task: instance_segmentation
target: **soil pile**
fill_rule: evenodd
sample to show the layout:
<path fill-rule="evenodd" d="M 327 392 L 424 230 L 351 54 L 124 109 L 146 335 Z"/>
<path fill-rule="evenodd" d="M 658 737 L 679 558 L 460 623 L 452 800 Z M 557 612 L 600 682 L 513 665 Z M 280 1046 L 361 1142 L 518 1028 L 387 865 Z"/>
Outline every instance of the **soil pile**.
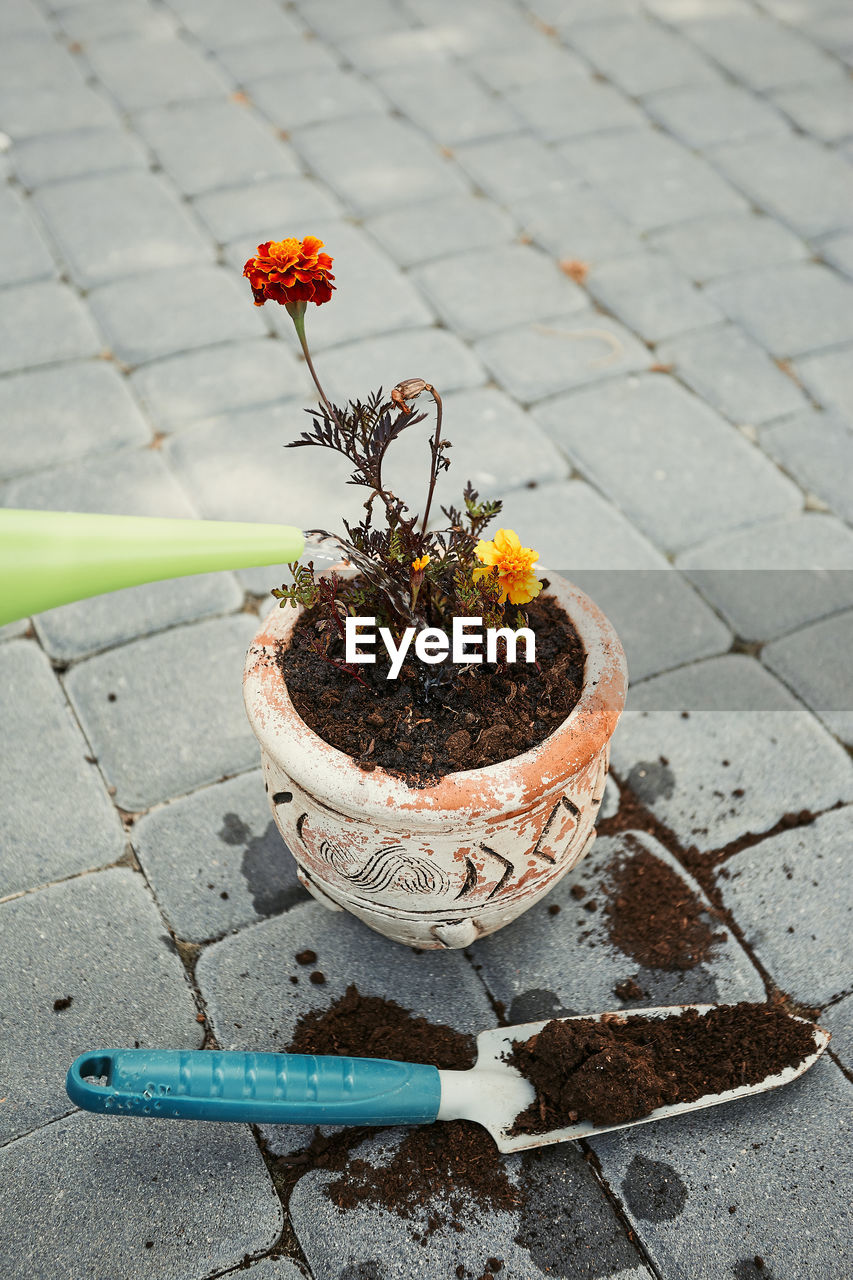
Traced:
<path fill-rule="evenodd" d="M 553 597 L 544 596 L 527 606 L 528 624 L 536 638 L 536 665 L 523 662 L 524 645 L 518 645 L 518 661 L 507 665 L 502 673 L 494 664 L 483 663 L 460 668 L 447 660 L 429 668 L 433 688 L 430 696 L 422 697 L 414 660 L 407 657 L 396 680 L 386 679 L 389 663 L 382 644 L 375 646 L 376 664 L 359 665 L 359 674 L 367 686 L 329 663 L 307 646 L 316 623 L 322 619 L 315 608 L 304 613 L 296 624 L 290 646 L 279 645 L 278 664 L 296 711 L 319 737 L 350 756 L 365 770 L 381 767 L 417 788 L 433 785 L 448 772 L 485 767 L 521 754 L 545 739 L 565 720 L 581 696 L 585 661 L 584 647 L 564 610 Z M 332 651 L 333 658 L 343 658 L 343 644 L 337 641 Z"/>
<path fill-rule="evenodd" d="M 427 1235 L 447 1224 L 459 1231 L 465 1230 L 462 1219 L 474 1203 L 486 1213 L 519 1207 L 521 1196 L 509 1181 L 496 1146 L 486 1130 L 469 1121 L 452 1121 L 409 1129 L 388 1164 L 378 1168 L 350 1154 L 353 1148 L 377 1130 L 361 1128 L 326 1138 L 318 1132 L 310 1146 L 296 1157 L 283 1157 L 280 1162 L 304 1173 L 305 1165 L 340 1172 L 342 1176 L 326 1184 L 325 1193 L 341 1209 L 363 1204 L 379 1205 L 403 1218 L 423 1220 L 423 1210 L 428 1206 Z M 391 1000 L 362 995 L 354 984 L 329 1009 L 307 1013 L 298 1022 L 286 1052 L 379 1057 L 433 1065 L 441 1069 L 465 1070 L 473 1066 L 476 1058 L 475 1038 L 413 1014 Z"/>
<path fill-rule="evenodd" d="M 476 1059 L 476 1043 L 474 1037 L 414 1015 L 393 1001 L 361 994 L 352 983 L 343 995 L 327 1009 L 307 1013 L 299 1019 L 286 1052 L 293 1053 L 382 1058 L 432 1065 L 444 1069 L 464 1070 L 473 1066 Z"/>
<path fill-rule="evenodd" d="M 714 933 L 707 919 L 708 908 L 679 875 L 629 834 L 624 837 L 624 843 L 631 852 L 631 857 L 619 857 L 606 869 L 607 895 L 604 918 L 611 942 L 621 951 L 643 965 L 670 971 L 687 970 L 710 958 L 714 945 L 725 936 L 720 933 Z"/>
<path fill-rule="evenodd" d="M 667 1019 L 612 1016 L 602 1023 L 586 1019 L 549 1022 L 538 1035 L 525 1042 L 516 1041 L 507 1058 L 537 1089 L 533 1103 L 516 1117 L 512 1135 L 541 1133 L 586 1120 L 598 1125 L 618 1124 L 644 1117 L 660 1106 L 686 1102 L 762 1080 L 800 1062 L 815 1051 L 813 1029 L 772 1006 L 744 1003 L 718 1007 L 704 1015 L 690 1009 Z"/>

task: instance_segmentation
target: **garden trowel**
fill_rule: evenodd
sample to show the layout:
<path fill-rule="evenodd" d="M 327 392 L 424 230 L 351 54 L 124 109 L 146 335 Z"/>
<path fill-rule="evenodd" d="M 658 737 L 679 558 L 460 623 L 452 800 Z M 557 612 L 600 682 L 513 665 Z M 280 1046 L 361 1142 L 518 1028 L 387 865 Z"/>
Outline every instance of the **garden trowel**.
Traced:
<path fill-rule="evenodd" d="M 66 1088 L 71 1101 L 85 1109 L 103 1114 L 254 1123 L 313 1125 L 418 1125 L 440 1120 L 472 1120 L 486 1128 L 501 1152 L 510 1153 L 670 1117 L 759 1093 L 793 1081 L 817 1061 L 829 1042 L 829 1033 L 811 1022 L 815 1051 L 798 1064 L 762 1080 L 691 1101 L 661 1107 L 640 1119 L 617 1125 L 596 1125 L 583 1121 L 566 1128 L 540 1133 L 509 1136 L 516 1118 L 534 1099 L 534 1087 L 503 1059 L 515 1041 L 527 1041 L 548 1025 L 544 1021 L 486 1030 L 477 1037 L 478 1059 L 471 1070 L 440 1070 L 432 1066 L 379 1059 L 262 1052 L 199 1050 L 118 1049 L 88 1052 L 77 1058 L 67 1073 Z M 589 1020 L 673 1017 L 691 1008 L 705 1014 L 715 1006 L 694 1005 L 579 1016 Z"/>

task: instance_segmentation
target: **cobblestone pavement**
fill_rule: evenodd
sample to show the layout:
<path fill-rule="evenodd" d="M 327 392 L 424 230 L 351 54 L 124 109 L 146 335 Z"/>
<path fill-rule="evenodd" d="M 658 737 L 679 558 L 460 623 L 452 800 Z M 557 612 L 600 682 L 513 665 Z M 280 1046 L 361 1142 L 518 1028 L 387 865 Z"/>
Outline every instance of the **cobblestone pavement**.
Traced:
<path fill-rule="evenodd" d="M 506 495 L 505 522 L 599 598 L 625 640 L 634 686 L 613 749 L 613 769 L 670 832 L 669 847 L 645 845 L 686 876 L 672 850 L 721 851 L 722 939 L 713 960 L 680 976 L 645 969 L 642 984 L 652 1001 L 763 999 L 774 986 L 823 1013 L 833 1050 L 795 1086 L 727 1108 L 506 1161 L 511 1179 L 527 1178 L 538 1216 L 471 1213 L 464 1234 L 436 1232 L 426 1254 L 408 1223 L 368 1206 L 345 1215 L 324 1197 L 322 1170 L 302 1176 L 285 1217 L 255 1131 L 243 1126 L 100 1119 L 72 1110 L 62 1087 L 67 1064 L 86 1048 L 118 1044 L 276 1048 L 305 1009 L 330 1003 L 350 981 L 466 1031 L 492 1025 L 499 999 L 513 1020 L 614 1007 L 613 985 L 635 971 L 562 884 L 546 904 L 467 952 L 414 955 L 306 899 L 270 818 L 240 689 L 243 654 L 278 571 L 268 568 L 153 585 L 67 606 L 0 631 L 3 726 L 0 831 L 0 1274 L 4 1280 L 196 1280 L 246 1272 L 255 1280 L 478 1276 L 495 1256 L 510 1279 L 800 1280 L 853 1274 L 849 1213 L 853 987 L 849 960 L 853 761 L 853 542 L 853 13 L 840 0 L 168 0 L 4 0 L 0 8 L 0 374 L 0 504 L 332 525 L 358 502 L 327 458 L 282 453 L 313 397 L 286 314 L 254 309 L 240 268 L 261 238 L 318 233 L 335 257 L 338 293 L 308 317 L 317 361 L 336 395 L 422 374 L 445 391 L 454 480 Z M 289 983 L 294 951 L 311 944 L 330 980 L 324 988 Z M 593 888 L 620 838 L 602 839 L 572 878 Z M 794 570 L 774 594 L 733 569 Z M 268 1130 L 270 1151 L 292 1149 L 306 1134 Z M 377 1162 L 400 1135 L 389 1130 L 360 1152 Z"/>

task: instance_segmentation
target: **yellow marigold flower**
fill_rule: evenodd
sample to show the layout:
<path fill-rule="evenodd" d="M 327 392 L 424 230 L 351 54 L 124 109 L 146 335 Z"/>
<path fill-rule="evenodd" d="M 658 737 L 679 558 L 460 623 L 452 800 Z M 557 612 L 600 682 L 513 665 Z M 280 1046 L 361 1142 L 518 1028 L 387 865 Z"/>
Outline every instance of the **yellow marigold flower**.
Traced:
<path fill-rule="evenodd" d="M 412 561 L 412 569 L 416 572 L 423 571 L 431 559 L 430 555 L 426 554 Z"/>
<path fill-rule="evenodd" d="M 474 552 L 484 566 L 473 569 L 474 581 L 491 572 L 495 565 L 498 569 L 498 580 L 502 589 L 500 602 L 504 603 L 508 599 L 510 603 L 517 605 L 528 603 L 541 592 L 542 584 L 536 577 L 532 567 L 539 557 L 538 553 L 531 549 L 522 547 L 518 535 L 512 529 L 498 529 L 493 541 L 479 540 Z"/>

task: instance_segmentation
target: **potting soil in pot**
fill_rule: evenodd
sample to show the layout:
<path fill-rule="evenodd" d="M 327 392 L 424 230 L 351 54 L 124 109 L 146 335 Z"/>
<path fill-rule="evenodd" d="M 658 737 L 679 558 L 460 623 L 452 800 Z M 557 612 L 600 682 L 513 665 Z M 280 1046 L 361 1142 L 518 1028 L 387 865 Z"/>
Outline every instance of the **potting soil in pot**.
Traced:
<path fill-rule="evenodd" d="M 567 717 L 581 696 L 585 661 L 583 645 L 566 613 L 553 597 L 544 595 L 527 605 L 528 625 L 536 636 L 536 665 L 524 662 L 524 644 L 518 644 L 519 661 L 506 664 L 503 671 L 486 662 L 460 667 L 447 660 L 428 667 L 430 689 L 423 693 L 413 657 L 406 658 L 397 680 L 386 679 L 390 663 L 381 645 L 375 648 L 376 663 L 358 666 L 361 683 L 310 649 L 307 642 L 321 615 L 313 608 L 298 619 L 290 646 L 280 645 L 278 663 L 296 711 L 316 734 L 369 770 L 379 766 L 416 787 L 431 786 L 446 773 L 489 766 L 523 753 L 549 736 Z M 344 659 L 343 642 L 336 640 L 330 651 L 333 658 Z"/>
<path fill-rule="evenodd" d="M 718 1007 L 703 1015 L 689 1008 L 679 1015 L 661 1019 L 613 1015 L 602 1023 L 587 1019 L 548 1022 L 539 1034 L 526 1041 L 516 1041 L 506 1058 L 536 1089 L 535 1101 L 515 1118 L 512 1135 L 544 1133 L 586 1120 L 598 1125 L 615 1125 L 638 1119 L 662 1106 L 695 1101 L 702 1097 L 761 1081 L 799 1063 L 816 1051 L 812 1028 L 772 1006 L 742 1003 Z"/>

